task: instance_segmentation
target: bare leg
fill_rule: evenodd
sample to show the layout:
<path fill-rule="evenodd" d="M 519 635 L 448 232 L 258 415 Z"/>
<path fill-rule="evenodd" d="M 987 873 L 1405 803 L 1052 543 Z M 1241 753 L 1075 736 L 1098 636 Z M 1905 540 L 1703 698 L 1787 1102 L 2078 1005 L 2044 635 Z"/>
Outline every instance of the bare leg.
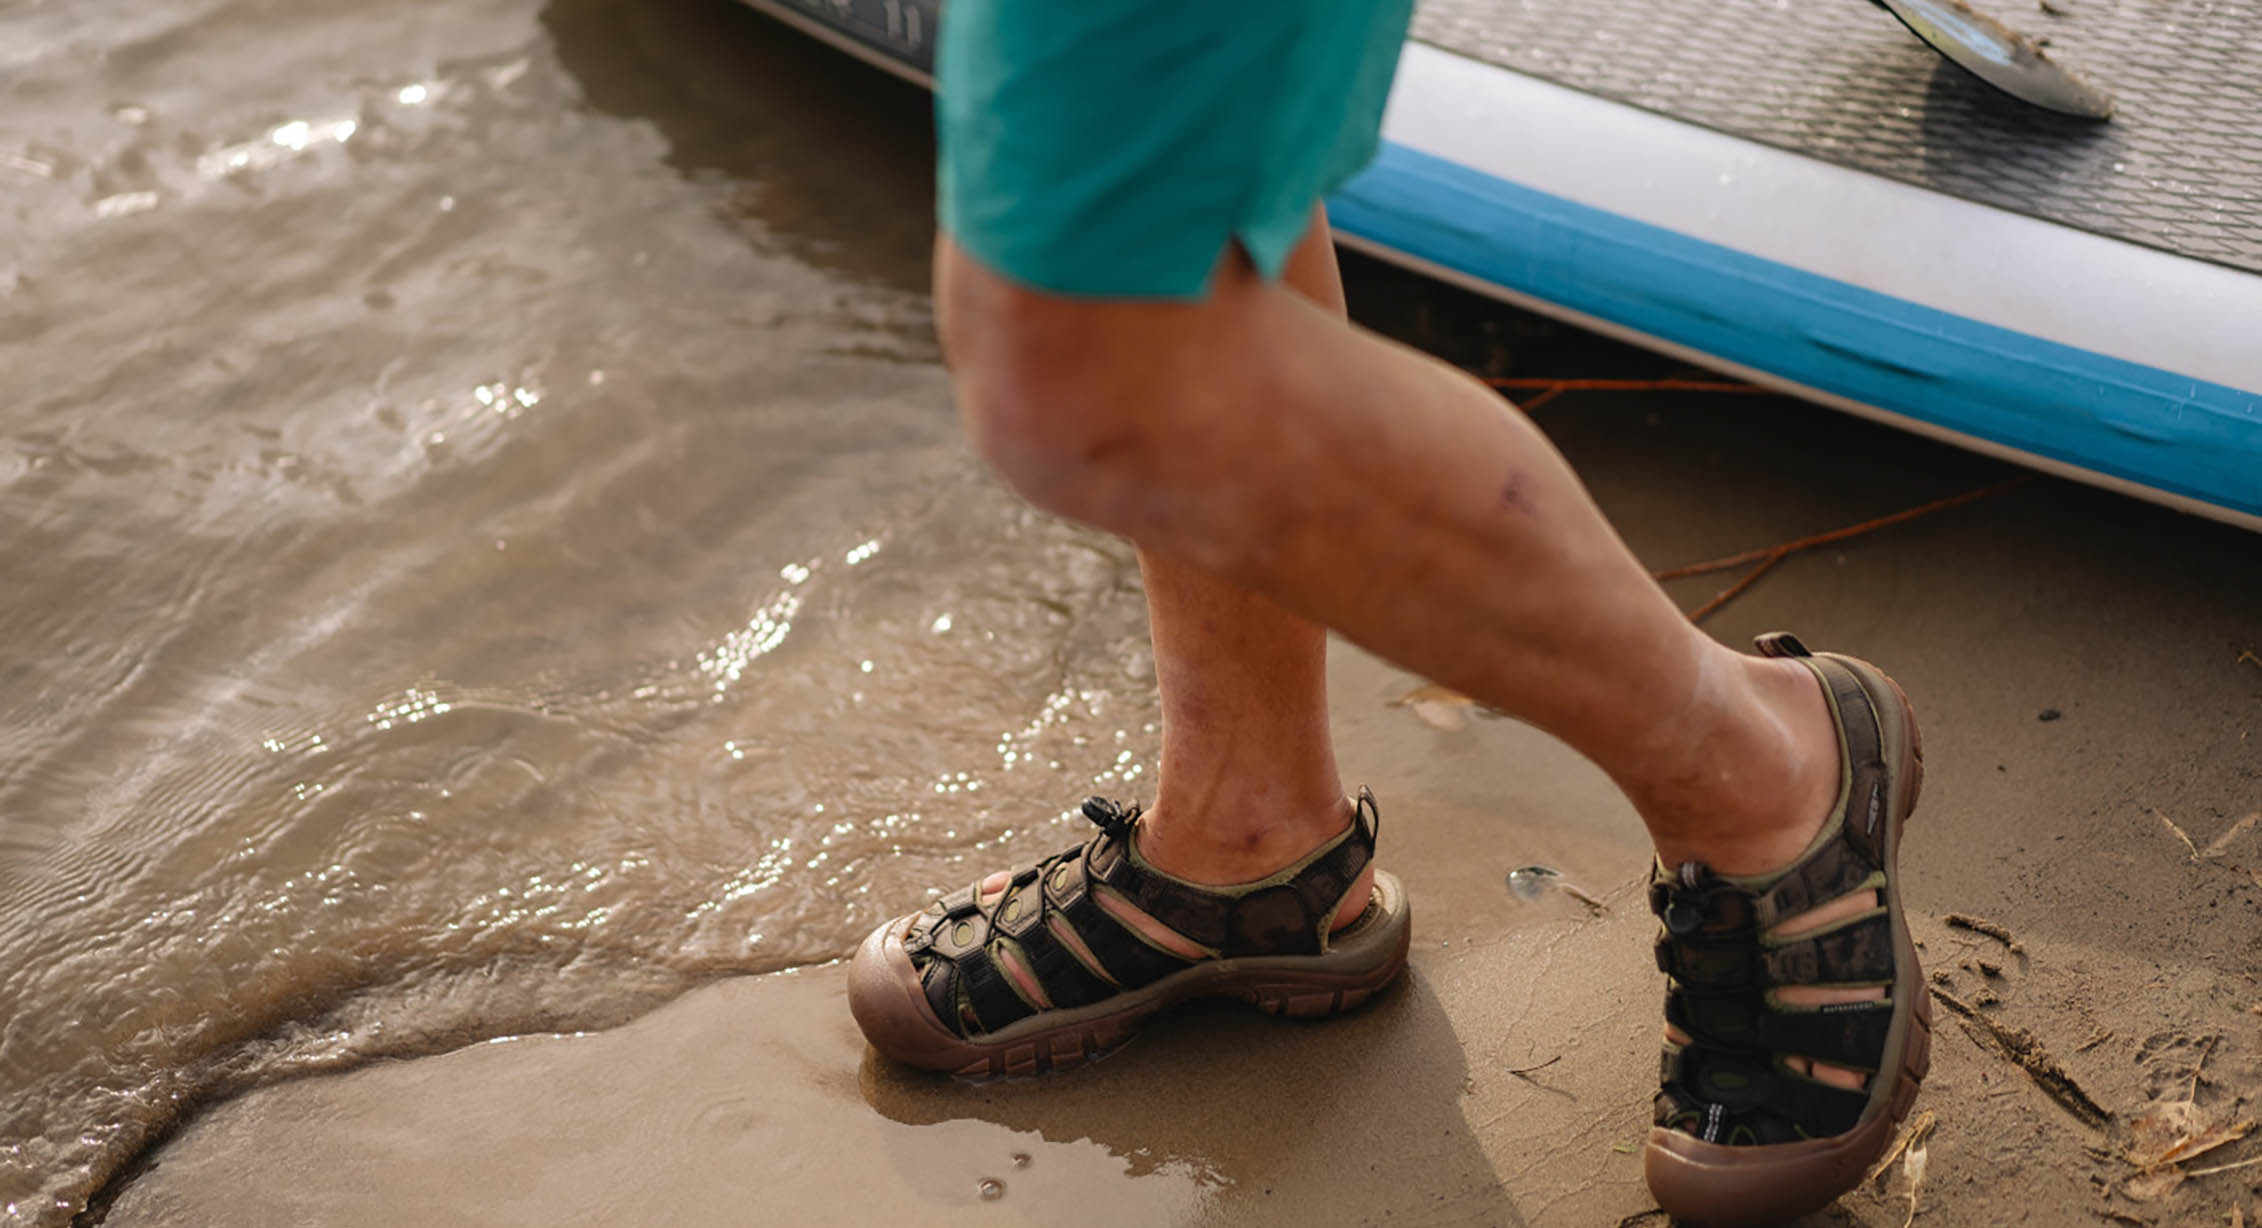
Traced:
<path fill-rule="evenodd" d="M 1812 676 L 1798 665 L 1734 653 L 1693 629 L 1624 546 L 1556 451 L 1529 421 L 1463 373 L 1365 332 L 1228 256 L 1210 297 L 1196 303 L 1094 302 L 1033 293 L 985 270 L 944 239 L 937 256 L 944 330 L 969 428 L 989 459 L 1032 500 L 1239 583 L 1395 661 L 1547 729 L 1598 762 L 1630 796 L 1666 863 L 1701 859 L 1725 874 L 1763 873 L 1792 862 L 1814 838 L 1835 799 L 1840 764 L 1831 717 Z M 1871 991 L 1811 991 L 1822 1002 Z M 1784 923 L 1794 933 L 1819 922 L 1810 916 Z"/>
<path fill-rule="evenodd" d="M 1559 455 L 1529 421 L 1465 374 L 1359 329 L 1229 257 L 1210 298 L 1197 303 L 1091 302 L 1031 293 L 982 269 L 945 242 L 938 259 L 945 332 L 970 428 L 990 459 L 1033 500 L 1239 582 L 1413 670 L 1458 688 L 1554 733 L 1598 762 L 1628 792 L 1668 862 L 1700 856 L 1725 873 L 1761 873 L 1804 849 L 1836 793 L 1836 746 L 1822 697 L 1803 668 L 1731 652 L 1690 626 L 1616 536 Z"/>
<path fill-rule="evenodd" d="M 1346 828 L 1349 817 L 1328 728 L 1324 630 L 1267 599 L 1171 556 L 1143 548 L 1140 553 L 1163 712 L 1162 756 L 1155 800 L 1141 825 L 1140 849 L 1156 866 L 1194 882 L 1225 884 L 1258 879 L 1296 861 Z M 1345 308 L 1332 246 L 1322 220 L 1293 253 L 1284 280 L 1289 288 L 1339 318 Z M 1339 922 L 1353 921 L 1365 905 L 1371 870 L 1345 899 Z M 984 885 L 1002 891 L 1007 876 L 1001 872 Z"/>

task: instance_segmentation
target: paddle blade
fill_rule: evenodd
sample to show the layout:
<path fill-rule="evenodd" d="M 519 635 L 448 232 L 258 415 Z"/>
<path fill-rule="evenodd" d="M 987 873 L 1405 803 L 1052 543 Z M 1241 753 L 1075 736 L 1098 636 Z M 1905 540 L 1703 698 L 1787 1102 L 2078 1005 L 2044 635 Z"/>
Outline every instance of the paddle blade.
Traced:
<path fill-rule="evenodd" d="M 2113 114 L 2113 98 L 2050 60 L 2036 43 L 1957 0 L 1876 0 L 1937 52 L 1996 88 L 2030 104 L 2069 115 L 2102 120 Z"/>

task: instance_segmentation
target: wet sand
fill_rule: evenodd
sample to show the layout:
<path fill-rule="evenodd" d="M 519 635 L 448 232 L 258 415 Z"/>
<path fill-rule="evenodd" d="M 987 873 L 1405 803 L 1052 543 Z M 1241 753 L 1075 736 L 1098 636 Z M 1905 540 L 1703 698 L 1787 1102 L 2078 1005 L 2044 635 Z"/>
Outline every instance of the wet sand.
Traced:
<path fill-rule="evenodd" d="M 1089 1073 L 980 1089 L 903 1075 L 865 1056 L 839 1004 L 838 958 L 870 924 L 931 892 L 1078 837 L 1060 810 L 1085 793 L 1146 794 L 1156 738 L 1135 565 L 1123 545 L 1030 515 L 984 476 L 955 436 L 923 295 L 928 205 L 924 99 L 719 0 L 328 0 L 283 12 L 230 0 L 125 0 L 96 18 L 46 5 L 0 15 L 13 106 L 1 118 L 0 293 L 0 364 L 17 396 L 0 421 L 0 750 L 0 1224 L 106 1220 L 115 1224 L 1125 1222 L 1614 1224 L 1645 1209 L 1637 1171 L 1660 995 L 1637 889 L 1645 855 L 1632 816 L 1591 768 L 1529 729 L 1462 711 L 1391 706 L 1415 681 L 1349 650 L 1336 657 L 1335 708 L 1346 776 L 1381 795 L 1387 858 L 1415 893 L 1414 974 L 1360 1017 L 1303 1027 L 1220 1007 L 1187 1010 Z M 2262 539 L 2042 479 L 1981 503 L 1790 560 L 1708 624 L 1730 642 L 1779 625 L 1894 669 L 1927 717 L 1930 793 L 1911 837 L 1911 892 L 1942 988 L 2002 1028 L 2025 1028 L 2113 1113 L 2186 1091 L 2229 1120 L 2255 1115 L 2262 848 L 2262 665 Z M 2011 470 L 1822 411 L 1769 399 L 1573 395 L 1539 413 L 1645 560 L 1668 567 L 1825 530 L 2003 479 Z M 2123 1125 L 2083 1126 L 1942 1011 L 1922 1223 L 2223 1223 L 2262 1167 L 2197 1178 L 2165 1202 L 2109 1201 Z M 1361 319 L 1491 375 L 1642 376 L 1671 366 L 1355 260 L 1346 269 Z M 1505 873 L 1551 865 L 1610 905 L 1511 896 Z M 1893 1184 L 1814 1221 L 1900 1225 L 1908 1203 Z M 1950 911 L 1999 921 L 2021 948 L 1942 925 Z M 1722 581 L 1676 585 L 1692 608 Z M 2242 1138 L 2201 1163 L 2257 1154 Z"/>
<path fill-rule="evenodd" d="M 1389 704 L 1415 681 L 1348 649 L 1335 657 L 1335 704 L 1347 775 L 1373 784 L 1386 804 L 1385 857 L 1411 885 L 1418 913 L 1416 957 L 1407 982 L 1364 1014 L 1328 1024 L 1287 1024 L 1223 1005 L 1182 1011 L 1097 1068 L 1056 1079 L 979 1087 L 902 1073 L 865 1051 L 844 1011 L 837 964 L 714 984 L 613 1033 L 517 1040 L 268 1089 L 197 1119 L 115 1203 L 111 1225 L 448 1223 L 1615 1224 L 1648 1208 L 1638 1171 L 1659 987 L 1648 959 L 1638 826 L 1599 775 L 1552 741 L 1512 722 L 1473 718 L 1456 731 Z M 2205 1049 L 2196 1100 L 2228 1118 L 2249 1116 L 2262 1093 L 2261 830 L 2196 859 L 2153 812 L 2171 816 L 2202 851 L 2262 803 L 2262 668 L 2238 659 L 2262 628 L 2262 541 L 2081 489 L 2041 481 L 1974 506 L 1789 562 L 1715 619 L 1729 639 L 1781 624 L 1893 664 L 1927 717 L 1929 789 L 1908 849 L 1919 936 L 1944 989 L 1990 1021 L 2027 1030 L 2116 1121 L 2086 1125 L 1943 1008 L 1923 1109 L 1935 1114 L 1920 1222 L 1947 1225 L 2225 1222 L 2234 1204 L 2254 1215 L 2262 1167 L 2195 1179 L 2161 1202 L 2107 1195 L 2132 1170 L 2113 1159 L 2132 1112 L 2187 1091 Z M 1542 414 L 1647 560 L 1682 563 L 1858 520 L 1995 476 L 1995 467 L 1798 406 L 1592 399 Z M 1523 904 L 1503 888 L 1504 871 L 1530 862 L 1554 866 L 1608 903 L 1602 916 L 1556 894 Z M 1900 1175 L 1811 1219 L 1814 1224 L 1900 1225 L 1908 1200 Z M 1941 923 L 1952 911 L 1999 922 L 2020 946 Z M 2255 1151 L 2248 1141 L 2212 1153 L 2228 1163 Z"/>

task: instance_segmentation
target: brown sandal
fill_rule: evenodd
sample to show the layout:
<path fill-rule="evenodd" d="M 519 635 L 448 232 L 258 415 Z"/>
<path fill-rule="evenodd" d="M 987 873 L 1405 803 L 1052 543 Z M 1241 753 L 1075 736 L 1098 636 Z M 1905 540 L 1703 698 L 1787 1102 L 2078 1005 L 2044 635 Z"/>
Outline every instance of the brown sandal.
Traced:
<path fill-rule="evenodd" d="M 872 932 L 858 949 L 849 968 L 849 1006 L 866 1037 L 880 1053 L 909 1065 L 971 1077 L 1030 1075 L 1080 1065 L 1124 1043 L 1147 1017 L 1195 996 L 1238 997 L 1270 1012 L 1302 1017 L 1330 1015 L 1355 1008 L 1401 973 L 1410 943 L 1410 909 L 1397 879 L 1377 870 L 1368 906 L 1350 926 L 1330 929 L 1338 911 L 1372 858 L 1380 820 L 1371 795 L 1361 790 L 1349 828 L 1299 862 L 1263 880 L 1223 887 L 1197 885 L 1168 875 L 1145 861 L 1136 846 L 1137 810 L 1094 797 L 1082 811 L 1101 831 L 1088 842 L 1017 871 L 999 896 L 984 901 L 977 882 Z M 1168 930 L 1181 950 L 1171 950 L 1137 926 L 1141 918 Z"/>
<path fill-rule="evenodd" d="M 1929 1066 L 1930 1002 L 1910 937 L 1896 871 L 1900 834 L 1922 787 L 1922 756 L 1912 709 L 1896 684 L 1865 662 L 1828 653 L 1817 657 L 1787 633 L 1772 633 L 1757 642 L 1762 655 L 1800 660 L 1820 678 L 1837 722 L 1845 767 L 1839 805 L 1807 852 L 1787 870 L 1760 878 L 1728 878 L 1697 862 L 1654 870 L 1649 902 L 1665 926 L 1657 944 L 1659 967 L 1669 975 L 1667 1019 L 1689 1042 L 1667 1044 L 1643 1168 L 1660 1208 L 1691 1228 L 1741 1228 L 1778 1224 L 1823 1207 L 1856 1185 L 1891 1142 Z M 1779 925 L 1836 899 L 1874 890 L 1876 907 L 1789 938 L 1777 933 Z M 1802 1007 L 1783 1003 L 1774 991 L 1793 986 L 1884 989 L 1884 999 Z M 1855 1091 L 1811 1077 L 1817 1064 L 1865 1073 L 1866 1085 Z"/>

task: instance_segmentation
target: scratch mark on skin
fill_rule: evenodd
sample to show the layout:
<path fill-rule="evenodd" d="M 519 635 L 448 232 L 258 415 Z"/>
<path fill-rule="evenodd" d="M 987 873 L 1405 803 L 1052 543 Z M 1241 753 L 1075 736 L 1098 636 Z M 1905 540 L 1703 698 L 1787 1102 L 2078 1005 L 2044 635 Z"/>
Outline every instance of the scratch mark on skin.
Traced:
<path fill-rule="evenodd" d="M 1499 505 L 1505 510 L 1520 512 L 1530 516 L 1535 511 L 1523 489 L 1524 477 L 1520 472 L 1511 474 L 1500 490 L 1498 497 Z"/>

